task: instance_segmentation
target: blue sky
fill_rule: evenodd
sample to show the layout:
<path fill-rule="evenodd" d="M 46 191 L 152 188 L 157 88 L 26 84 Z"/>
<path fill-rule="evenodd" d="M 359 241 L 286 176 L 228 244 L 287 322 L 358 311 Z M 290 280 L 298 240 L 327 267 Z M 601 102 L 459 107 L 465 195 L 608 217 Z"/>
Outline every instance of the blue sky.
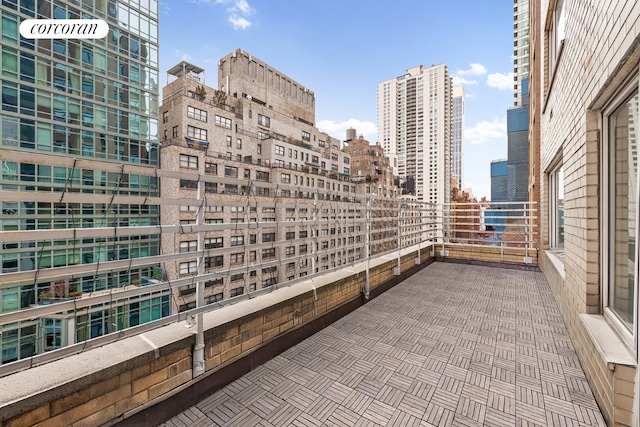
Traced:
<path fill-rule="evenodd" d="M 205 69 L 207 85 L 217 86 L 217 60 L 237 48 L 242 48 L 315 92 L 316 96 L 316 124 L 319 129 L 343 141 L 347 127 L 353 127 L 373 144 L 377 141 L 377 86 L 379 82 L 402 75 L 408 68 L 418 65 L 446 64 L 456 83 L 465 86 L 466 96 L 465 153 L 465 187 L 472 187 L 474 196 L 490 196 L 490 161 L 507 157 L 506 111 L 513 103 L 513 0 L 450 0 L 446 1 L 422 0 L 370 1 L 336 0 L 160 0 L 160 84 L 166 85 L 166 70 L 184 59 Z"/>

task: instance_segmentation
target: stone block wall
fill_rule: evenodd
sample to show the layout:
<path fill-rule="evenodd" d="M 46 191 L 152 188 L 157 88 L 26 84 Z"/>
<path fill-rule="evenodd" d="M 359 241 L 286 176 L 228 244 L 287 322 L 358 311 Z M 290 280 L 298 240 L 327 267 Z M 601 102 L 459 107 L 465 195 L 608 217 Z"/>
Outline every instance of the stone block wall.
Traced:
<path fill-rule="evenodd" d="M 445 257 L 456 259 L 464 259 L 468 260 L 515 264 L 523 264 L 525 255 L 525 248 L 506 248 L 502 249 L 499 247 L 473 246 L 463 246 L 445 245 L 445 250 L 449 252 Z M 531 265 L 537 265 L 538 261 L 538 254 L 536 249 L 530 249 L 527 254 L 531 259 Z M 442 246 L 436 246 L 436 256 L 441 257 Z"/>

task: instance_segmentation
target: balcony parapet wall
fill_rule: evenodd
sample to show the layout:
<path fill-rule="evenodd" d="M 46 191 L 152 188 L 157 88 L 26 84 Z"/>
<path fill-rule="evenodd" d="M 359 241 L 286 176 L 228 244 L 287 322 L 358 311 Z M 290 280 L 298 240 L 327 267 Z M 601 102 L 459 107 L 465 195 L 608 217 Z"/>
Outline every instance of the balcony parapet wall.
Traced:
<path fill-rule="evenodd" d="M 0 378 L 0 426 L 112 425 L 140 414 L 144 409 L 168 399 L 196 383 L 204 381 L 242 359 L 252 360 L 251 356 L 263 347 L 287 334 L 310 325 L 327 315 L 354 302 L 364 303 L 360 287 L 366 279 L 366 262 L 275 290 L 269 294 L 204 313 L 205 346 L 205 374 L 193 379 L 192 362 L 196 328 L 185 321 L 176 323 L 59 360 Z M 370 260 L 369 278 L 372 295 L 378 294 L 401 275 L 410 274 L 431 262 L 432 246 L 407 248 L 400 253 L 389 254 Z M 230 375 L 240 376 L 246 372 L 237 370 Z M 249 370 L 260 364 L 249 363 Z"/>

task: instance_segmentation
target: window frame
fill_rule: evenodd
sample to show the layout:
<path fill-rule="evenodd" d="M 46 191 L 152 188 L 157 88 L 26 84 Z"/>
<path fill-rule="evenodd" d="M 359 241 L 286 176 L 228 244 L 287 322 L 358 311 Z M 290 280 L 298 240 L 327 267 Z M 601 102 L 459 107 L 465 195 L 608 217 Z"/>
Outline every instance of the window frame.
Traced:
<path fill-rule="evenodd" d="M 181 241 L 179 245 L 179 253 L 196 252 L 197 250 L 197 240 L 191 240 L 187 241 Z"/>
<path fill-rule="evenodd" d="M 204 248 L 207 249 L 211 249 L 222 248 L 224 245 L 224 238 L 222 237 L 208 237 L 204 239 Z"/>
<path fill-rule="evenodd" d="M 558 159 L 552 163 L 553 165 L 548 173 L 549 191 L 549 246 L 552 251 L 564 252 L 564 232 L 562 232 L 562 244 L 559 244 L 559 238 L 557 225 L 559 220 L 558 209 L 558 198 L 561 192 L 563 199 L 563 214 L 564 212 L 564 172 L 562 159 Z M 560 191 L 560 184 L 562 184 L 562 191 Z M 561 183 L 559 177 L 562 178 Z"/>
<path fill-rule="evenodd" d="M 187 137 L 205 141 L 207 140 L 207 130 L 203 128 L 199 128 L 194 126 L 188 125 L 187 128 Z"/>
<path fill-rule="evenodd" d="M 230 245 L 231 247 L 240 246 L 244 246 L 245 242 L 244 241 L 244 235 L 233 235 L 235 236 L 231 236 Z"/>
<path fill-rule="evenodd" d="M 187 106 L 187 116 L 190 118 L 206 123 L 207 121 L 208 116 L 207 111 L 190 106 Z"/>
<path fill-rule="evenodd" d="M 550 15 L 545 28 L 545 51 L 544 60 L 546 61 L 547 71 L 544 75 L 545 99 L 543 107 L 543 112 L 546 108 L 546 103 L 549 97 L 549 93 L 551 92 L 560 60 L 563 52 L 566 38 L 566 17 L 565 0 L 554 0 L 552 6 L 549 10 Z"/>
<path fill-rule="evenodd" d="M 639 312 L 638 301 L 640 266 L 639 259 L 638 236 L 640 221 L 639 213 L 640 197 L 640 173 L 636 179 L 636 211 L 635 215 L 636 229 L 635 241 L 634 294 L 633 320 L 630 327 L 624 322 L 611 306 L 610 301 L 613 271 L 611 267 L 614 263 L 613 252 L 611 246 L 614 235 L 612 231 L 616 219 L 612 218 L 613 206 L 615 202 L 611 189 L 615 182 L 612 178 L 615 171 L 612 167 L 612 158 L 610 150 L 616 145 L 611 140 L 610 117 L 622 106 L 629 101 L 634 94 L 640 95 L 640 80 L 638 67 L 632 72 L 633 77 L 623 84 L 620 91 L 601 111 L 602 147 L 602 161 L 600 167 L 601 178 L 600 182 L 603 190 L 609 197 L 601 197 L 601 251 L 601 280 L 600 287 L 602 295 L 602 301 L 603 315 L 615 329 L 622 340 L 634 354 L 638 356 L 638 332 Z"/>
<path fill-rule="evenodd" d="M 180 161 L 180 167 L 185 168 L 194 169 L 198 169 L 198 158 L 197 156 L 193 156 L 188 154 L 180 153 L 179 159 Z"/>
<path fill-rule="evenodd" d="M 258 114 L 258 125 L 261 126 L 266 127 L 270 127 L 270 118 L 261 114 Z"/>
<path fill-rule="evenodd" d="M 232 127 L 232 120 L 223 116 L 217 115 L 215 115 L 215 125 L 227 129 L 231 129 Z"/>
<path fill-rule="evenodd" d="M 179 264 L 179 273 L 182 277 L 184 275 L 197 273 L 197 261 L 187 261 Z"/>

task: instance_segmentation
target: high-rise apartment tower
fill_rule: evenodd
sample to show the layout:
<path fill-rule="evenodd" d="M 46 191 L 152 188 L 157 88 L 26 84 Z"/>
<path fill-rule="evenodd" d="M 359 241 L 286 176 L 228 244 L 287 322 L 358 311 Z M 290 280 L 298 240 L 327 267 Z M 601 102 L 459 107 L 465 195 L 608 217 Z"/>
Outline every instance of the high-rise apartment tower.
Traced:
<path fill-rule="evenodd" d="M 436 203 L 444 203 L 450 201 L 451 171 L 452 101 L 452 79 L 445 64 L 440 64 L 429 67 L 419 66 L 408 69 L 404 75 L 378 83 L 378 139 L 390 161 L 395 173 L 402 181 L 415 182 L 415 194 L 418 200 Z"/>
<path fill-rule="evenodd" d="M 513 71 L 514 75 L 514 105 L 519 106 L 523 105 L 522 100 L 522 80 L 529 77 L 529 0 L 515 0 L 514 5 L 514 67 Z"/>

